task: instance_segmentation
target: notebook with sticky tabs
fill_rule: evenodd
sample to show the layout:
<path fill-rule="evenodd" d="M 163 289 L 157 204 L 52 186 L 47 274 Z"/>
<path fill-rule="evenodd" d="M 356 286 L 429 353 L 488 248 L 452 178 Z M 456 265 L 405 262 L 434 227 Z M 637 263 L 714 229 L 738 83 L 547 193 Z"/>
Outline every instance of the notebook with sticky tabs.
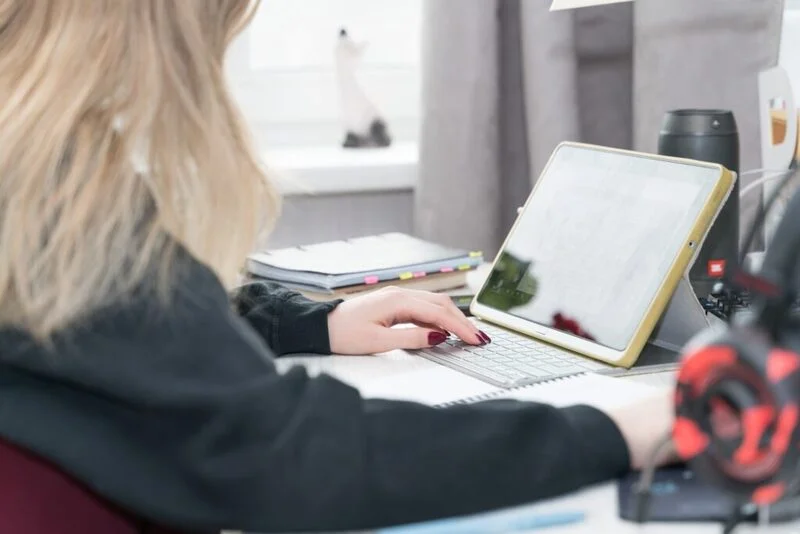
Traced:
<path fill-rule="evenodd" d="M 317 289 L 327 291 L 363 285 L 372 286 L 394 281 L 406 282 L 475 268 L 483 262 L 483 255 L 479 252 L 463 250 L 445 246 L 401 233 L 387 233 L 383 234 L 254 253 L 248 258 L 248 269 L 251 275 L 303 289 Z"/>

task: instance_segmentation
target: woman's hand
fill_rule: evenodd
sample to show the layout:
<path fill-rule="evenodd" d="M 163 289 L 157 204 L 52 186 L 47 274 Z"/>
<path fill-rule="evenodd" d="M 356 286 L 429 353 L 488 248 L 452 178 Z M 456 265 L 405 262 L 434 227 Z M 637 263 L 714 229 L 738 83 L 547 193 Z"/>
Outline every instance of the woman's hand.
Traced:
<path fill-rule="evenodd" d="M 648 462 L 653 461 L 657 465 L 663 465 L 676 460 L 674 449 L 671 445 L 658 457 L 652 458 L 657 447 L 665 437 L 670 435 L 674 422 L 674 388 L 659 388 L 653 390 L 653 393 L 643 398 L 639 398 L 634 402 L 622 405 L 604 406 L 602 401 L 598 401 L 598 408 L 604 411 L 615 423 L 619 429 L 628 447 L 632 468 L 641 470 Z"/>
<path fill-rule="evenodd" d="M 480 345 L 490 342 L 489 337 L 478 329 L 453 303 L 449 296 L 422 291 L 389 287 L 343 302 L 329 314 L 328 322 L 331 351 L 337 354 L 372 354 L 397 349 L 419 349 L 444 343 L 450 332 L 469 344 Z M 407 328 L 391 328 L 402 324 L 414 325 Z"/>

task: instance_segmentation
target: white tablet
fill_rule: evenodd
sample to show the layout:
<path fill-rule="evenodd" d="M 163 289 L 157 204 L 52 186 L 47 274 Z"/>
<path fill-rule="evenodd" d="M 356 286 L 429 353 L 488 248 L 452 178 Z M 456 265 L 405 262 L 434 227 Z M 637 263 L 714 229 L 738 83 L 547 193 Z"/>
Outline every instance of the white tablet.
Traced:
<path fill-rule="evenodd" d="M 479 318 L 611 364 L 626 367 L 633 365 L 732 188 L 735 176 L 721 165 L 566 142 L 556 148 L 494 262 L 491 273 L 471 305 L 471 312 Z"/>

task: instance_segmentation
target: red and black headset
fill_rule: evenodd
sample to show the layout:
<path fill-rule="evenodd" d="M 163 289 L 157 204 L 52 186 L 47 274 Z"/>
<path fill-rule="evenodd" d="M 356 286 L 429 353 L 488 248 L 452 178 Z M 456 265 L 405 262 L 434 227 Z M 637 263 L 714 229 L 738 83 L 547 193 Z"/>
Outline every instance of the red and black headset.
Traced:
<path fill-rule="evenodd" d="M 758 274 L 737 271 L 727 283 L 731 288 L 748 290 L 752 298 L 750 319 L 702 333 L 684 349 L 674 400 L 676 416 L 671 439 L 679 456 L 703 478 L 740 502 L 769 505 L 800 491 L 800 322 L 790 314 L 800 290 L 800 192 L 793 196 L 777 228 Z M 778 193 L 760 213 L 747 241 L 748 247 Z M 797 171 L 793 170 L 785 178 L 780 191 Z"/>

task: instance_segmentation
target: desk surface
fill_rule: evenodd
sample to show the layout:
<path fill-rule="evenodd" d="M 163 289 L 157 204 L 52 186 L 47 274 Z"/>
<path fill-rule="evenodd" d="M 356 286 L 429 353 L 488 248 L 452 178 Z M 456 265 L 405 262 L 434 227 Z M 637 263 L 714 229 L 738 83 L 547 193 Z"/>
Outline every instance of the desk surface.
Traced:
<path fill-rule="evenodd" d="M 407 352 L 394 351 L 385 355 L 373 356 L 291 357 L 278 360 L 279 369 L 284 370 L 296 364 L 304 365 L 311 374 L 327 373 L 359 389 L 364 397 L 402 399 L 434 404 L 494 391 L 495 387 Z M 547 529 L 555 534 L 591 534 L 604 533 L 625 534 L 629 533 L 648 534 L 697 533 L 719 534 L 722 528 L 716 524 L 649 524 L 642 526 L 620 520 L 617 516 L 616 487 L 612 482 L 555 499 L 531 505 L 531 509 L 540 509 L 544 512 L 569 511 L 581 510 L 587 514 L 587 521 L 569 526 Z M 776 525 L 766 529 L 745 525 L 736 530 L 736 534 L 758 532 L 795 534 L 800 533 L 800 522 L 789 525 Z M 618 379 L 642 381 L 654 385 L 669 385 L 675 380 L 672 372 L 635 376 Z"/>

